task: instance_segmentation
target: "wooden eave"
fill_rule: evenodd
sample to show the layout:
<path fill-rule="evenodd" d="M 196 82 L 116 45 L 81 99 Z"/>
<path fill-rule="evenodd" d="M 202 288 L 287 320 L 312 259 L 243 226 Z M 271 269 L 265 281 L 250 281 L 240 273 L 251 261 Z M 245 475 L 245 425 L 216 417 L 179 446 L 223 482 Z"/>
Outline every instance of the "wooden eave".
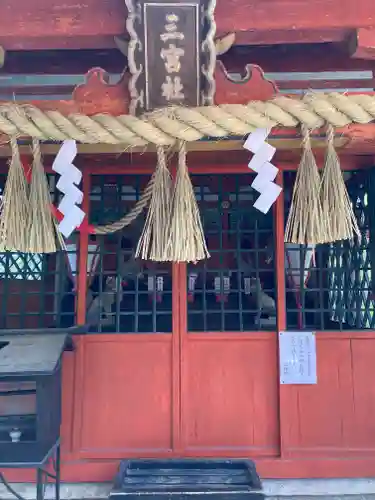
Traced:
<path fill-rule="evenodd" d="M 311 0 L 307 2 L 302 0 L 218 0 L 215 15 L 218 35 L 234 31 L 237 35 L 237 43 L 243 45 L 269 45 L 291 43 L 313 43 L 338 42 L 356 34 L 358 29 L 368 29 L 375 25 L 375 13 L 373 0 L 329 0 Z M 91 0 L 84 2 L 78 2 L 74 0 L 59 0 L 52 2 L 48 0 L 35 0 L 22 4 L 15 4 L 13 0 L 2 0 L 1 5 L 0 28 L 0 44 L 7 50 L 79 49 L 108 48 L 115 48 L 114 37 L 124 35 L 127 13 L 124 0 Z"/>

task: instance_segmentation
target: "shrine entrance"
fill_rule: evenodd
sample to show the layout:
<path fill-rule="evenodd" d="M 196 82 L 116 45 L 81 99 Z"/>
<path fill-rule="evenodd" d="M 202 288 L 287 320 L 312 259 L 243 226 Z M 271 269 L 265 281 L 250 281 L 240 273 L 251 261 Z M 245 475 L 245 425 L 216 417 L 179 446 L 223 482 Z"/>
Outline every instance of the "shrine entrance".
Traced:
<path fill-rule="evenodd" d="M 199 205 L 211 258 L 198 265 L 141 263 L 134 258 L 134 252 L 144 221 L 141 217 L 124 231 L 103 237 L 91 238 L 88 243 L 89 261 L 94 263 L 88 280 L 87 321 L 90 333 L 82 342 L 83 355 L 86 360 L 80 419 L 84 422 L 78 445 L 85 457 L 142 456 L 171 454 L 197 456 L 239 456 L 278 455 L 276 305 L 276 289 L 274 249 L 274 217 L 271 211 L 266 217 L 252 207 L 256 192 L 250 187 L 252 175 L 245 173 L 223 174 L 199 173 L 191 176 Z M 149 175 L 92 175 L 90 185 L 90 223 L 101 224 L 117 219 L 133 206 L 149 180 Z M 93 420 L 89 415 L 98 405 L 102 408 Z"/>
<path fill-rule="evenodd" d="M 266 216 L 253 208 L 255 193 L 251 187 L 253 177 L 244 165 L 207 168 L 201 166 L 190 171 L 211 257 L 195 265 L 141 262 L 133 256 L 144 222 L 144 214 L 122 231 L 102 236 L 82 234 L 68 243 L 68 252 L 47 256 L 6 252 L 0 255 L 1 322 L 4 329 L 63 327 L 85 323 L 87 334 L 75 338 L 76 350 L 73 357 L 66 356 L 64 363 L 63 450 L 74 460 L 117 460 L 126 457 L 202 456 L 266 458 L 279 456 L 282 429 L 290 414 L 298 423 L 300 410 L 295 400 L 285 401 L 286 395 L 292 399 L 296 393 L 279 386 L 277 331 L 305 328 L 317 332 L 320 361 L 330 363 L 331 350 L 324 351 L 327 342 L 344 342 L 354 329 L 372 329 L 374 325 L 373 302 L 369 293 L 370 254 L 368 192 L 369 175 L 365 170 L 346 174 L 348 188 L 361 228 L 361 244 L 347 245 L 341 242 L 316 248 L 284 246 L 284 223 L 295 176 L 295 172 L 282 172 L 284 190 L 273 208 Z M 151 169 L 111 169 L 86 171 L 83 183 L 90 223 L 102 225 L 120 218 L 134 207 L 150 178 Z M 323 372 L 320 397 L 332 398 L 329 369 Z M 306 396 L 303 409 L 308 416 L 319 405 Z M 318 428 L 325 428 L 326 414 L 321 409 Z M 310 437 L 306 429 L 301 448 Z M 77 289 L 87 289 L 85 294 L 77 293 Z M 333 434 L 327 431 L 326 442 Z"/>

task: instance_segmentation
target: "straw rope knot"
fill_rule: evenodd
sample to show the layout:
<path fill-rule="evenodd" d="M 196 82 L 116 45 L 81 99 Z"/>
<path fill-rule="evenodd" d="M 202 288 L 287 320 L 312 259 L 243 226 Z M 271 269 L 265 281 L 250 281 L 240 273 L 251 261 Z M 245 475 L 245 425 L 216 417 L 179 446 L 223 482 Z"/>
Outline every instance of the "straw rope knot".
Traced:
<path fill-rule="evenodd" d="M 302 140 L 301 144 L 303 150 L 311 150 L 311 146 L 310 131 L 304 124 L 301 128 Z"/>

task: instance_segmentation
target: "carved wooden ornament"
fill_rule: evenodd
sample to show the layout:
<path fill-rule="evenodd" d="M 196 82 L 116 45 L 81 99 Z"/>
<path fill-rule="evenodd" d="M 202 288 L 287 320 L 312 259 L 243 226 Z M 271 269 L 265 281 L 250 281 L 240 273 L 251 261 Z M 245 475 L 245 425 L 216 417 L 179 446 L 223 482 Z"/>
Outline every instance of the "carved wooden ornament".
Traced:
<path fill-rule="evenodd" d="M 162 107 L 173 105 L 195 106 L 212 104 L 215 87 L 214 82 L 214 73 L 216 57 L 214 38 L 215 34 L 215 24 L 213 20 L 215 0 L 164 1 L 132 0 L 125 0 L 128 9 L 127 30 L 131 37 L 128 47 L 128 61 L 131 74 L 129 85 L 131 100 L 130 113 L 136 114 Z"/>

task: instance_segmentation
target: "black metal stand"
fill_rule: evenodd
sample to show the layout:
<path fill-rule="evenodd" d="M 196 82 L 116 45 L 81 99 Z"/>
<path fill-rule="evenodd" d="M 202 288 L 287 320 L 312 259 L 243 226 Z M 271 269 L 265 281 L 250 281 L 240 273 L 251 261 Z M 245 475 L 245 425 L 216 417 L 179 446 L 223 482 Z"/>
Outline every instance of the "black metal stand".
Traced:
<path fill-rule="evenodd" d="M 36 500 L 44 500 L 47 485 L 54 483 L 55 489 L 55 500 L 60 500 L 60 468 L 61 454 L 60 445 L 59 443 L 51 450 L 51 454 L 47 458 L 45 463 L 36 468 Z M 2 482 L 7 490 L 15 497 L 19 500 L 27 500 L 22 496 L 16 492 L 6 479 L 3 473 L 0 471 L 0 482 Z M 50 472 L 47 468 L 50 463 L 54 472 Z M 53 479 L 53 483 L 49 483 L 49 479 Z"/>

